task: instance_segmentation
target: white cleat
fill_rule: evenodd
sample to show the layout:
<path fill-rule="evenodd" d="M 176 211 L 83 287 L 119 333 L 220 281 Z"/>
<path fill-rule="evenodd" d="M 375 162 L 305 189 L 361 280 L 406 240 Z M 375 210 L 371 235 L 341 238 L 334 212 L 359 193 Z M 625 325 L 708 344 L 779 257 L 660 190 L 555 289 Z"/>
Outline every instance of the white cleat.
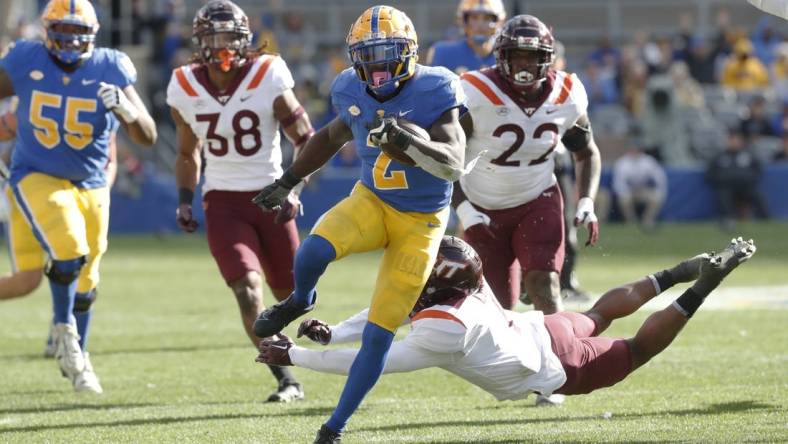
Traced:
<path fill-rule="evenodd" d="M 565 400 L 565 395 L 561 394 L 553 394 L 549 396 L 545 396 L 540 394 L 537 395 L 535 405 L 539 407 L 558 406 L 563 404 Z"/>
<path fill-rule="evenodd" d="M 55 358 L 64 376 L 73 382 L 77 375 L 85 370 L 85 360 L 79 342 L 79 337 L 75 325 L 66 323 L 56 323 L 52 329 L 53 343 L 55 346 Z"/>
<path fill-rule="evenodd" d="M 103 389 L 95 372 L 94 371 L 92 364 L 89 358 L 89 354 L 85 351 L 84 358 L 85 367 L 83 371 L 77 374 L 73 380 L 73 384 L 75 392 L 80 393 L 90 393 L 99 394 L 103 393 Z"/>

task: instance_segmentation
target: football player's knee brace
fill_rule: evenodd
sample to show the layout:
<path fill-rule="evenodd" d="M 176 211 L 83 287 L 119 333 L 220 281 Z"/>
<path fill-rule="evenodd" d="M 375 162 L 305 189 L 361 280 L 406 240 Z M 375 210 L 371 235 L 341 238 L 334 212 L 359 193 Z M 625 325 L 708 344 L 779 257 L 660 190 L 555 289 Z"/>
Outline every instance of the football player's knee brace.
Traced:
<path fill-rule="evenodd" d="M 45 272 L 48 278 L 53 282 L 60 285 L 69 285 L 77 279 L 81 269 L 85 263 L 85 256 L 80 257 L 75 259 L 62 261 L 63 260 L 52 260 L 49 264 Z"/>
<path fill-rule="evenodd" d="M 93 289 L 85 293 L 77 293 L 74 303 L 74 312 L 79 313 L 85 313 L 89 311 L 97 298 L 97 289 Z"/>

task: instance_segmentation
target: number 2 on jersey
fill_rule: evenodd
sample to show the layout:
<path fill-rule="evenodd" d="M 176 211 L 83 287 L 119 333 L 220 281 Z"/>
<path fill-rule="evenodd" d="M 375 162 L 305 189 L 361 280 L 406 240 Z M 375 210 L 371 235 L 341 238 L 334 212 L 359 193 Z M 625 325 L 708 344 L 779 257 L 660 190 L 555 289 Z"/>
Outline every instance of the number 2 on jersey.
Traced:
<path fill-rule="evenodd" d="M 32 94 L 29 115 L 29 120 L 33 126 L 36 140 L 47 149 L 53 149 L 60 143 L 61 139 L 57 120 L 43 116 L 44 107 L 60 109 L 62 105 L 63 96 L 34 90 Z M 79 121 L 79 112 L 96 112 L 98 102 L 94 99 L 89 99 L 73 97 L 66 97 L 65 114 L 63 121 L 63 127 L 66 133 L 64 137 L 66 144 L 77 150 L 83 149 L 93 141 L 94 128 L 92 124 Z"/>
<path fill-rule="evenodd" d="M 382 190 L 405 189 L 409 188 L 405 171 L 387 171 L 393 161 L 388 155 L 381 151 L 377 158 L 373 167 L 373 180 L 375 188 Z"/>

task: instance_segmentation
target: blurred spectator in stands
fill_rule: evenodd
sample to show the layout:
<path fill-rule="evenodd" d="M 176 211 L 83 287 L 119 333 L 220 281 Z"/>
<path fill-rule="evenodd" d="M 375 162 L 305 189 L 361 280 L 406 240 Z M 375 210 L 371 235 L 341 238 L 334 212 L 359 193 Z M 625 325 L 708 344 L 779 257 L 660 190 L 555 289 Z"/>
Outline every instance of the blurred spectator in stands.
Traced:
<path fill-rule="evenodd" d="M 612 65 L 616 67 L 619 65 L 621 57 L 620 50 L 614 46 L 610 37 L 607 35 L 600 39 L 596 48 L 588 56 L 589 61 L 596 63 L 599 66 Z"/>
<path fill-rule="evenodd" d="M 740 125 L 740 131 L 745 140 L 745 143 L 750 144 L 758 138 L 762 136 L 776 136 L 777 132 L 774 127 L 771 119 L 767 115 L 766 110 L 767 100 L 761 95 L 757 95 L 750 100 Z"/>
<path fill-rule="evenodd" d="M 731 53 L 732 49 L 731 31 L 733 29 L 730 16 L 730 12 L 727 8 L 723 7 L 718 10 L 715 22 L 717 31 L 713 40 L 713 52 L 715 57 L 722 55 L 727 55 Z"/>
<path fill-rule="evenodd" d="M 673 62 L 674 57 L 673 44 L 671 38 L 663 36 L 650 41 L 644 48 L 644 59 L 648 67 L 649 75 L 666 73 Z"/>
<path fill-rule="evenodd" d="M 621 89 L 621 102 L 634 118 L 641 118 L 644 106 L 645 90 L 648 79 L 648 74 L 646 64 L 637 55 L 633 47 L 628 47 L 622 54 Z"/>
<path fill-rule="evenodd" d="M 676 85 L 671 77 L 667 74 L 651 75 L 646 86 L 644 111 L 641 121 L 644 139 L 644 146 L 648 148 L 648 152 L 664 163 L 673 166 L 685 166 L 693 163 L 693 159 L 690 153 L 689 139 L 686 124 L 682 116 L 676 95 Z"/>
<path fill-rule="evenodd" d="M 689 55 L 687 61 L 688 68 L 693 78 L 702 84 L 716 84 L 716 76 L 715 63 L 716 55 L 712 50 L 707 40 L 701 37 L 694 38 L 690 46 Z"/>
<path fill-rule="evenodd" d="M 783 41 L 782 37 L 774 28 L 774 21 L 772 16 L 764 15 L 758 22 L 752 33 L 752 42 L 754 49 L 754 55 L 767 66 L 773 64 L 775 57 L 775 51 L 778 45 Z"/>
<path fill-rule="evenodd" d="M 765 201 L 758 188 L 762 176 L 761 165 L 753 154 L 748 148 L 743 137 L 738 128 L 729 129 L 727 148 L 709 163 L 707 174 L 707 180 L 711 185 L 715 194 L 721 223 L 724 229 L 729 230 L 734 228 L 740 208 L 747 207 L 759 218 L 769 217 Z"/>
<path fill-rule="evenodd" d="M 694 17 L 692 13 L 684 12 L 679 15 L 678 22 L 678 32 L 673 37 L 673 41 L 672 45 L 673 49 L 673 60 L 688 60 L 693 40 L 693 34 L 695 31 Z"/>
<path fill-rule="evenodd" d="M 778 162 L 788 162 L 788 134 L 782 136 L 781 150 L 775 154 L 774 160 Z"/>
<path fill-rule="evenodd" d="M 298 11 L 287 11 L 278 22 L 280 28 L 275 30 L 279 47 L 279 51 L 286 56 L 291 71 L 294 75 L 297 84 L 304 78 L 300 76 L 300 71 L 306 65 L 312 63 L 317 54 L 317 46 L 319 42 L 319 38 L 312 25 L 305 20 L 302 13 Z"/>
<path fill-rule="evenodd" d="M 784 42 L 775 47 L 775 59 L 771 67 L 772 84 L 780 100 L 784 101 L 788 100 L 788 42 Z"/>
<path fill-rule="evenodd" d="M 764 64 L 753 55 L 753 47 L 751 42 L 745 38 L 741 38 L 735 43 L 733 53 L 724 64 L 721 79 L 721 85 L 740 91 L 750 91 L 767 87 L 769 84 L 769 79 L 768 72 Z"/>
<path fill-rule="evenodd" d="M 616 82 L 616 72 L 608 66 L 601 66 L 593 61 L 589 61 L 586 65 L 584 72 L 579 77 L 585 88 L 589 99 L 589 109 L 593 109 L 594 105 L 617 103 L 619 99 L 619 93 L 618 86 Z"/>
<path fill-rule="evenodd" d="M 656 227 L 657 218 L 667 195 L 667 178 L 664 170 L 654 157 L 647 154 L 636 143 L 631 143 L 623 156 L 616 160 L 613 170 L 612 188 L 617 198 L 618 206 L 626 222 L 631 224 L 638 223 L 637 208 L 643 207 L 641 224 L 644 230 L 651 231 Z"/>
<path fill-rule="evenodd" d="M 706 106 L 703 91 L 700 85 L 694 78 L 690 76 L 689 70 L 687 64 L 683 61 L 675 61 L 671 66 L 669 72 L 672 80 L 675 85 L 675 96 L 680 107 L 691 108 L 699 110 L 705 110 Z"/>

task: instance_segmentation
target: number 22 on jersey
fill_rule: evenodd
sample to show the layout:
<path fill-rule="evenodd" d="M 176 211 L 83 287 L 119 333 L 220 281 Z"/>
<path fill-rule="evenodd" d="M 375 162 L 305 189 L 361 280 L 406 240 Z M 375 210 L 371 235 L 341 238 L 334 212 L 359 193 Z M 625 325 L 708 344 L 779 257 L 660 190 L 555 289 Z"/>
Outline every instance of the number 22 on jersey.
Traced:
<path fill-rule="evenodd" d="M 34 90 L 32 94 L 29 115 L 29 120 L 33 126 L 36 139 L 41 145 L 48 149 L 53 149 L 60 143 L 61 138 L 57 120 L 44 116 L 44 108 L 62 109 L 63 105 L 63 96 Z M 67 145 L 77 150 L 83 149 L 93 141 L 94 128 L 92 124 L 79 121 L 79 112 L 96 112 L 98 102 L 94 99 L 89 99 L 74 97 L 66 97 L 65 104 L 65 115 L 62 121 L 65 132 L 64 139 Z"/>

